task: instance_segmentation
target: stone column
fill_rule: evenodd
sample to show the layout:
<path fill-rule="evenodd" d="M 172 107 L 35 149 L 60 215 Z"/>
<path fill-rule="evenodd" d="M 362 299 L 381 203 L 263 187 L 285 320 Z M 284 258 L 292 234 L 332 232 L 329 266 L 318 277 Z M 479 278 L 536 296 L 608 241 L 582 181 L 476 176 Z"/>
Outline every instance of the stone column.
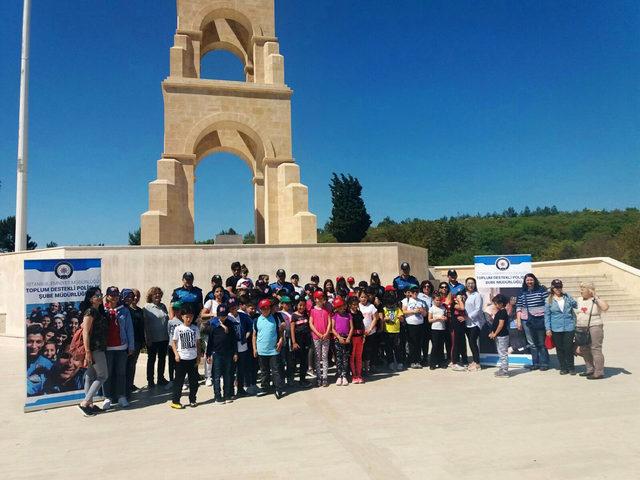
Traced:
<path fill-rule="evenodd" d="M 265 244 L 265 198 L 264 177 L 254 177 L 253 181 L 254 189 L 254 226 L 255 240 L 257 244 Z"/>

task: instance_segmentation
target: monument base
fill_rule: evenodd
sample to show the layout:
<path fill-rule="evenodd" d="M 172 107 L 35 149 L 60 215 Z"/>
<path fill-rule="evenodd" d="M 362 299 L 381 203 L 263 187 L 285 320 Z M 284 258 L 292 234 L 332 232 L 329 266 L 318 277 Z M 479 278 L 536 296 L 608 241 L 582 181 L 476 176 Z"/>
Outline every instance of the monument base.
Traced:
<path fill-rule="evenodd" d="M 210 279 L 213 274 L 220 274 L 224 280 L 231 274 L 230 265 L 234 260 L 246 264 L 250 272 L 249 276 L 255 281 L 260 273 L 269 274 L 271 282 L 275 280 L 275 273 L 278 268 L 284 268 L 288 277 L 295 272 L 300 276 L 300 285 L 308 283 L 311 275 L 318 274 L 322 281 L 328 278 L 335 280 L 337 276 L 353 276 L 357 282 L 363 280 L 369 281 L 371 272 L 378 272 L 384 285 L 390 284 L 399 271 L 399 266 L 404 260 L 410 263 L 413 275 L 420 279 L 428 278 L 428 257 L 426 249 L 399 243 L 359 243 L 353 244 L 265 245 L 223 245 L 60 247 L 16 253 L 0 254 L 0 334 L 24 337 L 25 321 L 24 284 L 24 260 L 77 258 L 100 258 L 102 262 L 102 289 L 114 284 L 120 288 L 138 288 L 142 293 L 141 306 L 145 303 L 147 290 L 153 286 L 159 286 L 164 292 L 163 303 L 169 302 L 172 290 L 181 285 L 182 274 L 186 271 L 194 272 L 195 282 L 206 294 L 210 289 Z"/>

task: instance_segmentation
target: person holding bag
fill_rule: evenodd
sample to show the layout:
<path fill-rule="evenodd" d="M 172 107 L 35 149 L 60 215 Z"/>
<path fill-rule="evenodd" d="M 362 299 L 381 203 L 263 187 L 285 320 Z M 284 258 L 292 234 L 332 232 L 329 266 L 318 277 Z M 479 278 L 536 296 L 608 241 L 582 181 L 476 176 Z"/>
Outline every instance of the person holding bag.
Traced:
<path fill-rule="evenodd" d="M 602 353 L 602 346 L 604 335 L 602 313 L 608 310 L 609 306 L 606 302 L 595 295 L 595 287 L 593 283 L 589 282 L 582 282 L 580 286 L 581 297 L 577 299 L 577 307 L 575 308 L 576 322 L 576 333 L 575 337 L 576 353 L 582 356 L 585 362 L 586 368 L 586 372 L 579 374 L 590 380 L 596 380 L 604 378 L 604 357 Z"/>
<path fill-rule="evenodd" d="M 532 358 L 531 370 L 538 370 L 545 371 L 549 369 L 549 354 L 545 345 L 545 304 L 549 294 L 547 290 L 541 285 L 536 276 L 532 273 L 527 273 L 524 278 L 521 293 L 518 295 L 516 303 L 516 328 L 519 330 L 524 330 L 527 342 Z"/>
<path fill-rule="evenodd" d="M 563 285 L 562 281 L 558 279 L 554 279 L 551 284 L 552 295 L 549 296 L 545 306 L 544 322 L 547 336 L 551 336 L 556 346 L 557 357 L 560 365 L 560 374 L 564 375 L 568 374 L 575 375 L 574 356 L 573 342 L 574 343 L 576 321 L 573 309 L 577 308 L 577 302 L 568 294 L 563 292 Z"/>

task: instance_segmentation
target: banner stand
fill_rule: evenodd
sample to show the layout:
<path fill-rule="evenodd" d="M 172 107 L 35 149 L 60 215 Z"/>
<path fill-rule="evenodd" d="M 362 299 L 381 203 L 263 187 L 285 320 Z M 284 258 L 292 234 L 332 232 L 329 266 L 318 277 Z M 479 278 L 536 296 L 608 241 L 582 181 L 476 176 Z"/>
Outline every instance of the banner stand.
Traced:
<path fill-rule="evenodd" d="M 527 273 L 532 273 L 532 256 L 529 254 L 519 255 L 489 256 L 485 255 L 474 257 L 475 275 L 478 291 L 483 296 L 484 313 L 487 323 L 480 334 L 480 359 L 482 365 L 495 367 L 499 365 L 499 360 L 494 341 L 488 338 L 495 309 L 491 301 L 494 296 L 500 293 L 504 295 L 509 299 L 517 298 L 521 290 L 524 277 Z M 515 324 L 515 305 L 508 305 L 511 319 L 509 326 L 511 347 L 515 352 L 509 354 L 509 368 L 522 368 L 532 364 L 531 356 L 528 352 L 523 332 L 516 329 Z"/>
<path fill-rule="evenodd" d="M 25 347 L 26 399 L 23 411 L 27 412 L 78 404 L 84 396 L 84 374 L 86 370 L 82 360 L 71 354 L 70 346 L 74 333 L 81 328 L 83 316 L 79 309 L 80 302 L 84 300 L 87 289 L 91 287 L 101 287 L 101 259 L 58 259 L 56 260 L 28 260 L 24 261 L 25 329 Z"/>

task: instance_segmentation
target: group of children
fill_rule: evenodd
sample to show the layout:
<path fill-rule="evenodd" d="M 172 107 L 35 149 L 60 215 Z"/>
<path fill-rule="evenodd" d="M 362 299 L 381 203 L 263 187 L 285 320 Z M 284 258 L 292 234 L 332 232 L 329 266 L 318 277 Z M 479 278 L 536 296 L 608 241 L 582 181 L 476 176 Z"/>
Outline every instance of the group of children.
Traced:
<path fill-rule="evenodd" d="M 368 285 L 340 291 L 320 287 L 313 283 L 301 288 L 287 282 L 279 288 L 258 283 L 253 289 L 244 290 L 233 296 L 215 284 L 209 302 L 205 302 L 202 312 L 195 313 L 191 305 L 177 301 L 172 304 L 173 317 L 169 323 L 170 337 L 169 376 L 173 383 L 172 409 L 185 408 L 180 402 L 182 390 L 188 388 L 190 405 L 195 406 L 199 380 L 198 367 L 201 357 L 205 357 L 205 375 L 209 372 L 208 384 L 213 386 L 215 404 L 229 403 L 242 396 L 274 394 L 278 400 L 286 394 L 286 387 L 298 386 L 304 388 L 314 386 L 307 378 L 310 366 L 315 372 L 315 387 L 329 386 L 329 365 L 335 364 L 335 385 L 362 384 L 383 358 L 389 369 L 399 371 L 409 368 L 447 368 L 450 360 L 451 320 L 465 315 L 464 292 L 459 292 L 454 296 L 425 295 L 418 284 L 409 284 L 401 291 L 392 286 Z M 506 310 L 508 300 L 499 294 L 493 300 L 496 311 L 489 338 L 495 340 L 501 364 L 496 376 L 508 376 L 509 316 Z M 427 354 L 424 340 L 428 336 L 432 345 L 431 352 Z"/>

